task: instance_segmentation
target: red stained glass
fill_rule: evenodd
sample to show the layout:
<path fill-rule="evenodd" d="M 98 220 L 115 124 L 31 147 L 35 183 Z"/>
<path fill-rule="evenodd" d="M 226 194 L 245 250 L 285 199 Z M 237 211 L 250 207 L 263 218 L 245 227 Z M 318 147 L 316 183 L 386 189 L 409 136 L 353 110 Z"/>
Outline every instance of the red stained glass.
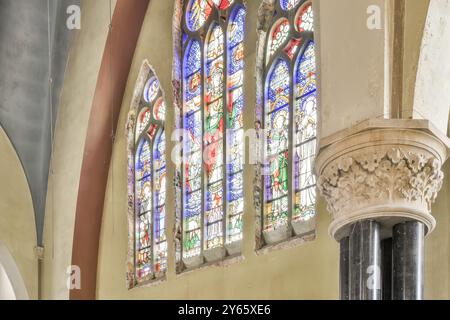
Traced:
<path fill-rule="evenodd" d="M 291 60 L 293 59 L 299 48 L 301 44 L 301 39 L 291 39 L 284 51 L 286 51 L 285 52 Z"/>
<path fill-rule="evenodd" d="M 312 4 L 311 2 L 307 2 L 301 7 L 300 8 L 296 16 L 296 25 L 297 29 L 299 32 L 312 31 L 314 30 L 313 25 L 313 20 L 314 22 L 313 15 Z"/>
<path fill-rule="evenodd" d="M 288 20 L 285 18 L 283 18 L 276 22 L 276 23 L 272 30 L 270 37 L 268 49 L 267 61 L 269 60 L 271 56 L 273 56 L 280 47 L 285 43 L 288 38 L 290 29 L 290 25 Z"/>

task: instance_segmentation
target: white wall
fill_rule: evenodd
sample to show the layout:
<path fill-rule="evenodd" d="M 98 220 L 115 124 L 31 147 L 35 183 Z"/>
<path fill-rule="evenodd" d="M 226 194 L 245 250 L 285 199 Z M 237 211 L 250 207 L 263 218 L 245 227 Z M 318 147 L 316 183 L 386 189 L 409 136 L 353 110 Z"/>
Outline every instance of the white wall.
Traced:
<path fill-rule="evenodd" d="M 18 268 L 13 258 L 6 247 L 0 244 L 0 300 L 28 300 L 29 296 L 22 277 Z"/>
<path fill-rule="evenodd" d="M 0 266 L 0 300 L 15 300 L 16 298 L 12 285 L 1 263 Z"/>
<path fill-rule="evenodd" d="M 3 266 L 11 279 L 11 270 L 18 269 L 17 273 L 23 277 L 28 293 L 31 299 L 37 299 L 38 293 L 38 265 L 35 252 L 36 242 L 36 229 L 32 199 L 27 179 L 19 158 L 14 148 L 2 127 L 0 125 L 0 262 Z"/>
<path fill-rule="evenodd" d="M 418 72 L 417 74 L 413 117 L 417 119 L 429 119 L 443 134 L 447 133 L 450 107 L 450 0 L 431 0 L 422 43 Z"/>

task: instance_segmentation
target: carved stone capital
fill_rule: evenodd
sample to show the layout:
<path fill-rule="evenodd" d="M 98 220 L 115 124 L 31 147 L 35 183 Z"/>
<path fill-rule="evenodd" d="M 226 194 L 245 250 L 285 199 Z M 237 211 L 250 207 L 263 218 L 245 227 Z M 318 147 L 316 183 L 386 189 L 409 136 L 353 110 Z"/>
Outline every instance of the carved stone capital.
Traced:
<path fill-rule="evenodd" d="M 385 120 L 371 123 L 359 128 L 325 139 L 328 144 L 321 146 L 316 162 L 319 190 L 326 200 L 333 219 L 329 229 L 331 236 L 338 240 L 346 235 L 351 224 L 359 220 L 374 219 L 382 224 L 385 236 L 388 236 L 392 226 L 402 221 L 415 220 L 423 222 L 427 228 L 427 233 L 431 233 L 435 227 L 436 222 L 431 213 L 431 206 L 441 189 L 444 176 L 441 168 L 447 157 L 448 139 L 434 133 L 432 128 L 415 124 L 412 128 L 404 126 L 412 121 Z"/>

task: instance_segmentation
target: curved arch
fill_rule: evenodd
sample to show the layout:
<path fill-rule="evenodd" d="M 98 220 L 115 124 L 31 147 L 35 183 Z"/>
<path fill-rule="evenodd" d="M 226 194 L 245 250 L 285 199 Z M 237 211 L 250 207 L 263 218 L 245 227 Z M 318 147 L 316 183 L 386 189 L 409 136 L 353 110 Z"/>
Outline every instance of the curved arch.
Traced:
<path fill-rule="evenodd" d="M 148 6 L 150 0 L 118 0 L 112 18 L 112 24 L 117 32 L 109 33 L 106 43 L 96 85 L 86 137 L 78 192 L 72 253 L 72 265 L 77 266 L 82 270 L 81 289 L 70 290 L 70 299 L 89 299 L 94 300 L 96 296 L 98 258 L 100 235 L 105 194 L 112 151 L 112 144 L 111 133 L 116 131 L 119 116 L 124 93 L 135 49 Z"/>
<path fill-rule="evenodd" d="M 23 279 L 21 274 L 13 258 L 6 247 L 0 243 L 0 300 L 28 300 L 29 296 Z"/>
<path fill-rule="evenodd" d="M 35 218 L 31 193 L 29 184 L 21 161 L 11 141 L 1 126 L 0 129 L 0 241 L 1 251 L 0 264 L 5 263 L 6 273 L 15 286 L 16 277 L 13 274 L 22 274 L 21 283 L 25 282 L 27 295 L 33 299 L 37 298 L 38 285 L 37 268 L 37 262 L 34 248 L 36 247 L 37 241 Z M 20 294 L 20 289 L 17 299 L 25 299 L 24 295 Z M 17 273 L 12 273 L 15 269 Z"/>

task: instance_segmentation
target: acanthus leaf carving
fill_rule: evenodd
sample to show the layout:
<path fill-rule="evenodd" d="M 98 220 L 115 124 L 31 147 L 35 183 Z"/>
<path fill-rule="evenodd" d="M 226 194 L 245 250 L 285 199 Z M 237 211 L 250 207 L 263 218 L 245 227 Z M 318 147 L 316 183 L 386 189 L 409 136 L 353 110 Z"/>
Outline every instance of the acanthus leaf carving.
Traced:
<path fill-rule="evenodd" d="M 426 204 L 429 212 L 442 185 L 444 175 L 441 169 L 441 163 L 435 158 L 415 150 L 405 152 L 400 148 L 395 147 L 380 151 L 362 153 L 344 156 L 332 161 L 324 170 L 319 179 L 318 185 L 321 193 L 327 201 L 329 210 L 334 216 L 343 214 L 347 211 L 363 208 L 375 203 L 388 203 L 396 201 L 404 201 L 411 202 L 418 201 Z"/>

